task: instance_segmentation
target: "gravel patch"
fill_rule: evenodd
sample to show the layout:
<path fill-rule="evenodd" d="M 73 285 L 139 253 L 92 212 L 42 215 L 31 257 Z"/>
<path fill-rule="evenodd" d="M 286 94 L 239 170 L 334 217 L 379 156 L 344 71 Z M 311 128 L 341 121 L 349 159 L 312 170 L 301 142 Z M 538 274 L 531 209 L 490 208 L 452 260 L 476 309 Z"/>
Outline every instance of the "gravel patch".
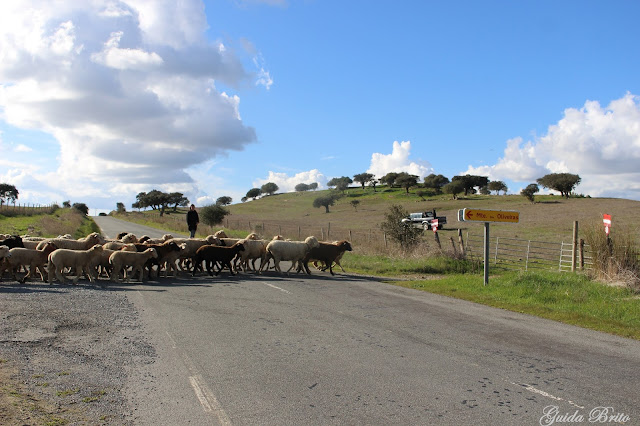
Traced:
<path fill-rule="evenodd" d="M 0 424 L 111 424 L 126 425 L 133 424 L 132 404 L 123 393 L 127 379 L 136 367 L 154 362 L 155 354 L 154 348 L 146 342 L 138 314 L 121 289 L 116 290 L 89 285 L 70 286 L 27 284 L 26 285 L 4 283 L 0 285 Z"/>

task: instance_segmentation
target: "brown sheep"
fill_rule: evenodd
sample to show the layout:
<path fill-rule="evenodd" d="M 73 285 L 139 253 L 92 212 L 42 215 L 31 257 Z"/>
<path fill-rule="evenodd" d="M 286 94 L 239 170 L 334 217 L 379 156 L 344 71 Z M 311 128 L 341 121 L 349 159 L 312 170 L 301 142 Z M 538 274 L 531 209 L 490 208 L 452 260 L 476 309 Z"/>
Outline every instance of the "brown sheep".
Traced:
<path fill-rule="evenodd" d="M 245 250 L 242 243 L 239 242 L 230 247 L 206 245 L 201 247 L 197 250 L 192 262 L 194 263 L 192 276 L 195 276 L 195 274 L 198 269 L 202 269 L 202 262 L 205 261 L 208 273 L 212 276 L 212 264 L 218 262 L 220 263 L 219 269 L 215 274 L 217 277 L 225 266 L 229 268 L 231 275 L 235 275 L 231 262 L 239 253 Z"/>
<path fill-rule="evenodd" d="M 336 243 L 330 243 L 320 242 L 318 246 L 313 248 L 308 252 L 303 261 L 303 265 L 305 270 L 310 274 L 308 263 L 311 260 L 323 261 L 325 265 L 324 271 L 328 267 L 332 275 L 335 275 L 332 269 L 333 263 L 347 251 L 352 251 L 352 246 L 348 241 L 344 240 Z"/>

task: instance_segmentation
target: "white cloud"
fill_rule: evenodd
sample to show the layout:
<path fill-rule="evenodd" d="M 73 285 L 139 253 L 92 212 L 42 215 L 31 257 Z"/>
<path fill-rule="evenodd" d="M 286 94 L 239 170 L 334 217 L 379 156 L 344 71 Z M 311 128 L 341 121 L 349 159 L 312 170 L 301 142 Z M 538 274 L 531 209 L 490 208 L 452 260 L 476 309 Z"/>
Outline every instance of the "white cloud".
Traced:
<path fill-rule="evenodd" d="M 534 140 L 525 143 L 519 138 L 508 141 L 504 157 L 500 158 L 496 165 L 475 168 L 470 166 L 465 173 L 486 175 L 492 180 L 512 180 L 518 182 L 532 182 L 548 173 L 569 173 L 578 174 L 582 179 L 581 184 L 576 188 L 576 192 L 597 196 L 611 196 L 635 199 L 640 199 L 640 124 L 640 97 L 628 93 L 621 98 L 613 101 L 604 109 L 597 101 L 587 101 L 581 109 L 569 108 L 564 111 L 564 117 L 556 124 L 549 126 L 547 134 Z"/>
<path fill-rule="evenodd" d="M 320 188 L 326 187 L 327 178 L 317 168 L 312 170 L 298 173 L 293 176 L 290 176 L 285 173 L 281 173 L 270 171 L 268 177 L 265 179 L 258 179 L 253 182 L 253 187 L 258 188 L 267 183 L 270 182 L 277 184 L 281 193 L 295 191 L 295 186 L 301 183 L 311 184 L 312 183 L 318 183 Z"/>
<path fill-rule="evenodd" d="M 103 193 L 105 197 L 129 195 L 132 191 L 166 187 L 193 188 L 194 180 L 187 171 L 191 167 L 232 151 L 239 151 L 257 140 L 255 130 L 242 121 L 239 110 L 240 96 L 217 90 L 216 81 L 230 88 L 246 87 L 246 82 L 259 80 L 267 88 L 273 83 L 265 68 L 250 72 L 233 50 L 223 48 L 221 43 L 207 40 L 204 32 L 208 27 L 201 0 L 126 0 L 64 1 L 30 0 L 18 2 L 0 2 L 0 119 L 17 128 L 38 130 L 53 136 L 59 144 L 59 156 L 50 159 L 55 175 L 43 178 L 48 171 L 41 170 L 40 182 L 56 182 L 57 192 L 77 197 Z M 10 170 L 7 174 L 19 174 L 19 170 Z"/>
<path fill-rule="evenodd" d="M 379 179 L 388 173 L 393 172 L 406 172 L 423 178 L 434 172 L 429 162 L 419 161 L 413 161 L 409 159 L 411 147 L 411 142 L 407 141 L 399 142 L 394 140 L 391 154 L 372 153 L 370 166 L 367 172 L 373 174 Z"/>
<path fill-rule="evenodd" d="M 33 150 L 33 149 L 23 144 L 18 144 L 14 149 L 15 152 L 32 152 Z"/>

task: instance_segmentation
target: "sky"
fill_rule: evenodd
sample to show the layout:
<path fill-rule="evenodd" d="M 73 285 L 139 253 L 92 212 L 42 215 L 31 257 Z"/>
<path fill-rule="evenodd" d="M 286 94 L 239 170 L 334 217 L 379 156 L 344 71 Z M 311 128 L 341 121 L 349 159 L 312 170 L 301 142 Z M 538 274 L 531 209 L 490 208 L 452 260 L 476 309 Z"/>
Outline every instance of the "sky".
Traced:
<path fill-rule="evenodd" d="M 640 2 L 628 0 L 499 1 L 361 0 L 20 0 L 0 3 L 0 182 L 14 185 L 19 191 L 19 204 L 86 203 L 93 212 L 114 210 L 119 201 L 129 210 L 138 193 L 151 191 L 181 192 L 199 207 L 213 203 L 221 196 L 230 196 L 238 204 L 250 189 L 274 181 L 283 193 L 293 191 L 296 184 L 317 182 L 322 190 L 330 179 L 367 172 L 379 178 L 390 172 L 408 172 L 423 178 L 432 173 L 449 177 L 470 173 L 505 182 L 513 195 L 547 173 L 573 173 L 582 177 L 576 194 L 640 200 L 640 25 Z"/>

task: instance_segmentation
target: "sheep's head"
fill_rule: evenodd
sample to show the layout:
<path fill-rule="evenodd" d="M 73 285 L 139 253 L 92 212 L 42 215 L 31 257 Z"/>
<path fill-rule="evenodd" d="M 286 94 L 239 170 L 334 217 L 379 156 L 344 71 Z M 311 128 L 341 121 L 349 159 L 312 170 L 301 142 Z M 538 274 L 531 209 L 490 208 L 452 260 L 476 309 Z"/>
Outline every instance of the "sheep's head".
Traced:
<path fill-rule="evenodd" d="M 244 239 L 253 240 L 257 240 L 261 239 L 259 235 L 256 233 L 251 233 Z"/>
<path fill-rule="evenodd" d="M 162 237 L 162 238 L 164 241 L 168 241 L 174 238 L 173 235 L 169 234 L 164 234 Z"/>
<path fill-rule="evenodd" d="M 94 244 L 104 244 L 105 242 L 104 238 L 99 234 L 95 232 L 90 234 L 86 237 L 87 239 L 87 241 L 89 241 Z"/>
<path fill-rule="evenodd" d="M 228 238 L 227 234 L 222 230 L 220 230 L 215 233 L 214 234 L 215 237 L 220 238 Z"/>
<path fill-rule="evenodd" d="M 93 253 L 94 252 L 102 252 L 103 250 L 103 246 L 100 244 L 95 244 L 88 250 Z"/>
<path fill-rule="evenodd" d="M 124 243 L 134 243 L 138 242 L 138 238 L 133 234 L 132 233 L 128 233 L 121 237 L 121 241 Z"/>
<path fill-rule="evenodd" d="M 7 258 L 11 256 L 9 247 L 7 246 L 2 245 L 1 247 L 0 245 L 0 258 Z"/>
<path fill-rule="evenodd" d="M 319 243 L 316 237 L 314 236 L 310 236 L 306 238 L 304 242 L 312 248 L 318 247 L 319 245 Z"/>
<path fill-rule="evenodd" d="M 150 236 L 144 235 L 138 239 L 138 243 L 144 243 L 152 238 L 148 237 Z"/>
<path fill-rule="evenodd" d="M 51 242 L 47 242 L 41 250 L 43 252 L 48 254 L 58 249 L 58 248 L 55 244 Z"/>
<path fill-rule="evenodd" d="M 180 246 L 178 246 L 178 244 L 172 241 L 167 241 L 162 244 L 163 246 L 167 246 L 169 247 L 171 251 L 180 251 Z"/>
<path fill-rule="evenodd" d="M 223 245 L 222 241 L 217 237 L 214 235 L 210 235 L 205 238 L 206 242 L 213 245 Z"/>
<path fill-rule="evenodd" d="M 158 258 L 158 254 L 155 248 L 150 248 L 144 251 L 151 255 L 151 257 L 156 258 Z"/>
<path fill-rule="evenodd" d="M 353 250 L 351 244 L 347 241 L 346 240 L 341 242 L 338 245 L 342 248 L 347 251 L 351 251 Z"/>

